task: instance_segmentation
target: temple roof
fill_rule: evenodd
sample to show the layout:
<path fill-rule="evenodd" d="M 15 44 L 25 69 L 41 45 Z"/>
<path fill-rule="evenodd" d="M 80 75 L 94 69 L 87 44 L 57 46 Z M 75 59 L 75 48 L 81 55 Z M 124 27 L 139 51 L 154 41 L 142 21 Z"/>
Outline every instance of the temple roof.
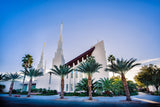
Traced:
<path fill-rule="evenodd" d="M 78 59 L 80 63 L 82 60 L 82 56 L 84 60 L 85 59 L 86 59 L 87 54 L 89 56 L 91 56 L 92 53 L 95 48 L 96 47 L 93 47 L 91 48 L 78 56 L 65 64 L 65 65 L 69 66 L 73 66 L 73 64 L 74 62 L 76 66 Z"/>

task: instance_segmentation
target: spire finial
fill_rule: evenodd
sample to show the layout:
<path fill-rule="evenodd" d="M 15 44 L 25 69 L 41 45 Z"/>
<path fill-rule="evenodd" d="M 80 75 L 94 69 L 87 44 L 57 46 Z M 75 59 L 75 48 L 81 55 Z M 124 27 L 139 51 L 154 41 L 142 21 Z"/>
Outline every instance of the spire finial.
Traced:
<path fill-rule="evenodd" d="M 45 41 L 43 44 L 43 49 L 45 46 Z"/>

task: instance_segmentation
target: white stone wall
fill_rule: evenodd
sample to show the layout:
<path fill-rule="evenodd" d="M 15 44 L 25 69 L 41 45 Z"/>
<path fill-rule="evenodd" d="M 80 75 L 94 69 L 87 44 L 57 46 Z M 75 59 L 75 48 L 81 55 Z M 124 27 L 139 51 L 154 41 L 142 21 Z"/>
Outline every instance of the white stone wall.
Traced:
<path fill-rule="evenodd" d="M 93 79 L 98 80 L 101 78 L 109 78 L 109 72 L 106 72 L 105 70 L 107 63 L 106 58 L 106 54 L 104 46 L 104 42 L 102 41 L 98 42 L 95 46 L 95 49 L 92 54 L 92 56 L 94 56 L 96 61 L 101 64 L 102 64 L 102 67 L 99 71 L 99 73 L 94 73 L 93 75 Z"/>
<path fill-rule="evenodd" d="M 149 91 L 155 92 L 156 90 L 157 89 L 153 86 L 149 86 Z M 158 89 L 160 92 L 160 87 Z"/>
<path fill-rule="evenodd" d="M 98 42 L 95 46 L 95 48 L 92 54 L 92 56 L 94 56 L 97 62 L 101 64 L 102 64 L 102 67 L 99 71 L 99 73 L 94 73 L 92 79 L 95 79 L 95 81 L 99 80 L 101 78 L 109 78 L 109 73 L 104 71 L 104 70 L 106 67 L 107 62 L 106 59 L 106 53 L 105 55 L 106 51 L 105 53 L 104 43 L 105 42 L 102 41 Z M 75 75 L 76 75 L 75 71 L 73 71 L 73 78 L 71 78 L 71 73 L 68 74 L 68 80 L 66 75 L 65 80 L 65 85 L 64 90 L 67 92 L 73 92 L 75 89 L 76 84 L 81 80 L 83 79 L 81 78 L 88 78 L 87 74 L 86 74 L 79 72 L 78 73 L 78 77 L 77 79 Z M 73 69 L 77 69 L 75 68 L 80 64 L 78 60 L 78 64 L 76 65 L 73 64 Z M 66 84 L 68 84 L 68 91 L 66 91 Z M 73 84 L 73 91 L 71 91 L 71 84 Z M 82 61 L 84 61 L 83 58 Z"/>
<path fill-rule="evenodd" d="M 92 54 L 95 58 L 98 63 L 102 64 L 102 68 L 99 71 L 99 73 L 94 73 L 92 79 L 95 79 L 96 81 L 100 79 L 101 78 L 109 78 L 109 73 L 104 71 L 104 70 L 106 67 L 107 62 L 106 61 L 106 56 L 105 52 L 104 43 L 105 42 L 102 41 L 98 42 L 95 46 L 95 48 Z M 71 73 L 68 74 L 68 79 L 66 75 L 65 77 L 64 82 L 64 90 L 67 92 L 73 92 L 75 89 L 76 84 L 81 80 L 83 79 L 81 78 L 87 78 L 87 74 L 82 73 L 78 72 L 78 78 L 76 78 L 76 71 L 73 71 L 73 78 L 71 78 Z M 48 89 L 49 87 L 49 74 L 47 73 L 45 74 L 44 75 L 44 76 L 37 78 L 36 87 L 37 88 L 44 88 Z M 58 91 L 59 93 L 61 90 L 61 81 L 60 77 L 52 74 L 51 81 L 50 89 L 54 90 L 54 89 Z M 77 69 L 75 68 L 80 64 L 78 60 L 77 63 L 78 63 L 77 65 L 73 64 L 73 69 Z M 68 84 L 68 91 L 66 91 L 66 84 Z M 73 90 L 71 90 L 71 85 L 73 88 Z M 57 63 L 62 61 L 58 61 L 55 63 Z M 84 61 L 82 57 L 82 62 Z M 62 58 L 57 58 L 60 59 Z"/>
<path fill-rule="evenodd" d="M 60 87 L 61 82 L 59 81 L 61 81 L 59 76 L 52 74 L 51 77 L 51 84 L 49 84 L 49 74 L 47 73 L 45 74 L 43 75 L 45 76 L 38 77 L 36 81 L 36 88 L 44 88 L 49 89 L 49 86 L 51 90 L 57 90 L 59 93 L 61 88 Z"/>
<path fill-rule="evenodd" d="M 4 87 L 3 92 L 9 92 L 9 88 L 10 88 L 11 81 L 2 81 L 4 82 L 0 82 L 1 85 L 5 85 L 5 89 Z M 15 81 L 14 84 L 13 89 L 21 89 L 22 87 L 22 85 L 20 81 Z"/>

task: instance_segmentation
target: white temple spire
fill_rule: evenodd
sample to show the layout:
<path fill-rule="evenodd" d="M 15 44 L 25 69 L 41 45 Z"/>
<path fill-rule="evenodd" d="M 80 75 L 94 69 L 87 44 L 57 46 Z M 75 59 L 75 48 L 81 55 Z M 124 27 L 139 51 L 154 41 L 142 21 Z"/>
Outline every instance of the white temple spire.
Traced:
<path fill-rule="evenodd" d="M 60 33 L 59 37 L 58 46 L 57 50 L 53 59 L 52 66 L 53 67 L 55 65 L 60 66 L 58 65 L 63 65 L 65 63 L 63 53 L 62 44 L 63 46 L 62 33 L 63 27 L 63 23 L 61 23 Z"/>
<path fill-rule="evenodd" d="M 63 45 L 62 36 L 63 24 L 62 22 L 61 25 L 60 32 L 58 44 L 58 49 L 62 50 L 62 43 Z"/>
<path fill-rule="evenodd" d="M 43 72 L 43 63 L 44 51 L 45 43 L 43 43 L 43 46 L 41 56 L 39 63 L 37 67 L 37 69 L 41 69 L 39 70 Z"/>

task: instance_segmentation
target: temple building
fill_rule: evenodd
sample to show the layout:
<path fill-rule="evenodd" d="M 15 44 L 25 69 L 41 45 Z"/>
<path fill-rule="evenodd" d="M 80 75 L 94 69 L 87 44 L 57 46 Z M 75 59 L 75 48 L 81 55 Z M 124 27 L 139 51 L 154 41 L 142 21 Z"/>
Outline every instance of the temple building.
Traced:
<path fill-rule="evenodd" d="M 59 35 L 58 47 L 56 52 L 55 53 L 52 63 L 52 69 L 54 65 L 60 66 L 58 65 L 65 65 L 73 67 L 74 70 L 81 62 L 82 62 L 86 60 L 87 56 L 91 56 L 91 55 L 95 57 L 95 59 L 98 63 L 102 64 L 102 68 L 98 71 L 100 72 L 98 73 L 93 74 L 93 79 L 95 80 L 99 80 L 101 78 L 109 78 L 109 73 L 104 71 L 105 67 L 106 69 L 106 63 L 107 65 L 105 50 L 104 46 L 104 42 L 102 41 L 99 42 L 86 51 L 69 61 L 70 62 L 65 63 L 63 52 L 63 48 L 62 47 L 63 43 L 62 38 L 62 34 L 63 24 L 61 24 L 60 37 Z M 44 71 L 44 76 L 38 77 L 36 81 L 36 88 L 44 88 L 48 89 L 57 90 L 59 93 L 61 89 L 60 86 L 60 77 L 56 75 L 52 74 L 51 77 L 51 82 L 49 82 L 49 73 L 45 73 Z M 75 89 L 76 84 L 83 78 L 87 78 L 87 74 L 81 73 L 77 71 L 73 71 L 65 77 L 65 86 L 64 90 L 67 92 L 73 92 Z M 43 68 L 43 52 L 42 50 L 41 59 L 39 63 L 38 68 Z"/>
<path fill-rule="evenodd" d="M 54 65 L 60 66 L 58 65 L 64 65 L 64 64 L 68 66 L 73 67 L 73 69 L 77 69 L 76 68 L 80 63 L 85 61 L 88 56 L 94 56 L 96 61 L 101 64 L 102 64 L 102 68 L 100 69 L 98 73 L 94 73 L 92 77 L 92 78 L 95 81 L 99 80 L 101 78 L 109 78 L 109 72 L 105 72 L 106 64 L 107 66 L 105 47 L 104 48 L 104 43 L 105 42 L 101 41 L 92 46 L 87 50 L 80 54 L 76 57 L 65 63 L 65 61 L 63 53 L 63 43 L 62 36 L 63 24 L 61 24 L 60 34 L 59 36 L 58 47 L 52 60 L 52 66 L 47 69 L 46 68 L 46 62 L 44 65 L 44 50 L 45 44 L 43 44 L 43 46 L 40 59 L 36 69 L 40 69 L 41 72 L 43 72 L 43 76 L 42 76 L 35 78 L 35 79 L 32 84 L 32 88 L 43 88 L 47 89 L 56 90 L 59 92 L 61 91 L 61 81 L 60 76 L 55 75 L 50 73 L 51 70 L 50 69 L 54 67 Z M 75 70 L 65 76 L 64 87 L 64 91 L 67 92 L 74 92 L 75 88 L 77 83 L 84 78 L 87 78 L 87 74 L 82 73 Z M 11 81 L 0 81 L 0 84 L 5 85 L 5 89 L 3 89 L 3 92 L 8 92 L 10 87 Z M 15 81 L 14 89 L 21 89 L 22 85 L 22 81 L 20 80 L 16 80 L 18 81 Z M 139 67 L 136 67 L 132 70 L 136 73 L 132 73 L 132 77 L 133 77 L 138 73 L 141 66 L 137 66 Z M 146 64 L 146 61 L 148 62 L 147 63 L 151 63 L 155 64 L 158 60 L 160 63 L 160 59 L 159 59 L 151 61 L 152 60 L 142 61 L 142 64 Z M 28 86 L 29 80 L 28 81 L 26 80 L 23 91 L 27 91 L 28 90 Z M 155 91 L 155 87 L 151 86 L 149 87 L 151 91 Z M 157 66 L 159 64 L 158 62 Z M 51 80 L 50 78 L 51 76 Z"/>
<path fill-rule="evenodd" d="M 81 54 L 69 61 L 70 62 L 65 63 L 65 61 L 63 53 L 63 42 L 62 37 L 63 23 L 61 23 L 60 35 L 59 36 L 58 47 L 53 58 L 52 62 L 52 66 L 47 70 L 46 68 L 46 64 L 44 64 L 44 50 L 45 44 L 43 44 L 43 46 L 39 63 L 38 64 L 36 69 L 40 69 L 41 72 L 43 72 L 43 76 L 37 77 L 35 79 L 32 84 L 32 88 L 43 88 L 47 89 L 56 90 L 59 92 L 61 91 L 61 81 L 60 76 L 59 76 L 52 74 L 51 75 L 51 80 L 49 72 L 52 70 L 49 70 L 55 66 L 53 65 L 57 65 L 57 66 L 66 64 L 65 65 L 73 67 L 74 70 L 81 62 L 85 61 L 88 56 L 94 56 L 96 61 L 101 64 L 102 64 L 102 68 L 100 69 L 98 73 L 94 73 L 92 79 L 96 80 L 95 81 L 105 77 L 105 78 L 109 78 L 109 73 L 104 71 L 105 67 L 106 69 L 106 63 L 107 65 L 105 50 L 104 46 L 104 42 L 102 41 L 99 42 Z M 73 71 L 66 76 L 65 77 L 64 91 L 67 92 L 73 92 L 75 89 L 76 84 L 83 78 L 87 78 L 87 74 L 81 73 L 77 71 Z M 13 89 L 20 89 L 22 86 L 22 82 L 18 81 L 14 84 L 19 84 Z M 23 91 L 27 91 L 28 89 L 28 85 L 29 81 L 26 80 Z M 7 84 L 7 88 L 5 88 L 5 92 L 8 92 L 9 90 L 10 81 L 6 83 L 4 81 L 3 83 Z"/>

